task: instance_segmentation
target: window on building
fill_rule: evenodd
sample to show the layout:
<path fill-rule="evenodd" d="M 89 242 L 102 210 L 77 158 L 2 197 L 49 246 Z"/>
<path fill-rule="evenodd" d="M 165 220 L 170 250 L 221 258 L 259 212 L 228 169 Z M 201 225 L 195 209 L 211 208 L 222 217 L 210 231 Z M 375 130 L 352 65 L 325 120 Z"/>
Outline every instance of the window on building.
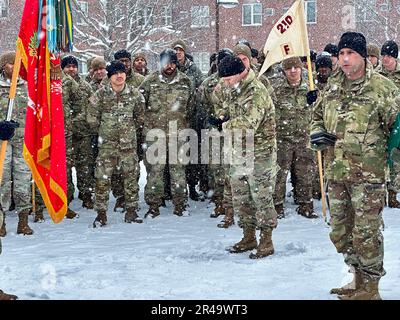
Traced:
<path fill-rule="evenodd" d="M 242 21 L 243 26 L 249 26 L 262 25 L 262 4 L 258 3 L 254 3 L 256 4 L 243 4 L 242 13 L 243 16 Z"/>
<path fill-rule="evenodd" d="M 9 1 L 7 0 L 0 0 L 0 18 L 6 18 L 8 17 L 9 9 Z"/>
<path fill-rule="evenodd" d="M 210 56 L 208 52 L 194 52 L 193 54 L 193 58 L 194 62 L 199 68 L 203 73 L 208 73 L 210 67 L 209 62 Z"/>
<path fill-rule="evenodd" d="M 89 13 L 88 6 L 88 2 L 84 1 L 77 1 L 77 3 L 79 7 L 80 10 L 77 10 L 77 14 L 75 15 L 76 23 L 79 24 L 86 24 L 85 20 L 83 16 L 88 17 Z"/>
<path fill-rule="evenodd" d="M 265 11 L 265 15 L 268 16 L 274 16 L 275 11 L 274 8 L 266 8 Z"/>
<path fill-rule="evenodd" d="M 311 24 L 317 22 L 317 11 L 316 0 L 306 0 L 305 3 L 305 12 L 307 19 L 307 23 Z"/>
<path fill-rule="evenodd" d="M 194 27 L 209 27 L 210 21 L 209 6 L 192 6 L 191 9 L 191 15 L 192 21 L 191 26 Z"/>
<path fill-rule="evenodd" d="M 145 8 L 137 11 L 137 22 L 138 26 L 153 25 L 153 7 L 148 6 L 148 7 Z"/>
<path fill-rule="evenodd" d="M 163 25 L 166 26 L 172 26 L 172 7 L 170 6 L 164 6 L 163 9 Z"/>
<path fill-rule="evenodd" d="M 365 22 L 374 21 L 375 18 L 377 13 L 376 14 L 375 5 L 375 0 L 361 0 L 363 1 L 358 1 L 356 4 L 356 21 L 359 22 Z"/>

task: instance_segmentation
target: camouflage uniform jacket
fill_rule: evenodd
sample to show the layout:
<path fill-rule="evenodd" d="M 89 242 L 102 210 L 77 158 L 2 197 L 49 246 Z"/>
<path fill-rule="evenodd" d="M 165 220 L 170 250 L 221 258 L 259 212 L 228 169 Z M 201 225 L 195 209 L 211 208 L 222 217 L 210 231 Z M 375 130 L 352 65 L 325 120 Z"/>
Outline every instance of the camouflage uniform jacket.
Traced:
<path fill-rule="evenodd" d="M 73 125 L 74 111 L 73 107 L 74 95 L 77 91 L 80 85 L 70 76 L 63 73 L 62 83 L 62 87 L 63 93 L 62 93 L 64 120 L 65 134 L 66 138 L 72 138 L 73 130 Z"/>
<path fill-rule="evenodd" d="M 146 77 L 140 86 L 140 90 L 146 100 L 145 115 L 144 135 L 150 130 L 154 128 L 160 129 L 168 133 L 169 121 L 177 121 L 177 129 L 188 129 L 189 115 L 193 113 L 192 98 L 193 91 L 191 81 L 186 75 L 177 70 L 176 73 L 172 78 L 168 78 L 158 71 Z"/>
<path fill-rule="evenodd" d="M 283 140 L 296 144 L 307 144 L 309 140 L 310 125 L 311 119 L 311 107 L 307 105 L 306 93 L 308 92 L 308 85 L 307 81 L 303 76 L 300 85 L 296 87 L 291 86 L 288 82 L 286 77 L 282 76 L 278 81 L 276 81 L 274 86 L 276 99 L 274 102 L 276 113 L 277 135 L 278 143 Z"/>
<path fill-rule="evenodd" d="M 25 118 L 28 99 L 27 96 L 27 88 L 25 83 L 22 79 L 18 80 L 16 95 L 14 102 L 13 110 L 11 119 L 17 121 L 19 124 L 19 128 L 16 129 L 14 137 L 9 141 L 10 144 L 22 148 L 24 140 Z M 1 74 L 0 76 L 0 119 L 5 120 L 7 116 L 8 109 L 8 105 L 10 86 L 10 81 L 6 80 Z"/>
<path fill-rule="evenodd" d="M 396 87 L 400 89 L 400 63 L 398 62 L 397 61 L 396 69 L 393 71 L 389 71 L 382 67 L 380 68 L 378 72 L 395 83 Z"/>
<path fill-rule="evenodd" d="M 275 108 L 272 100 L 265 87 L 256 77 L 254 71 L 250 70 L 248 75 L 235 89 L 223 92 L 224 97 L 221 104 L 218 105 L 216 111 L 218 116 L 223 115 L 229 119 L 223 126 L 224 130 L 243 129 L 254 130 L 254 152 L 256 159 L 260 159 L 265 160 L 265 158 L 276 152 L 277 147 L 276 138 Z"/>
<path fill-rule="evenodd" d="M 390 133 L 390 129 L 394 122 L 398 111 L 398 91 L 393 82 L 373 71 L 372 67 L 367 67 L 365 76 L 358 80 L 348 83 L 344 73 L 342 72 L 328 82 L 328 86 L 316 102 L 313 112 L 312 133 L 324 131 L 335 134 L 337 138 L 335 146 L 327 149 L 325 154 L 326 172 L 329 180 L 354 182 L 381 183 L 386 182 L 387 168 L 387 140 Z"/>
<path fill-rule="evenodd" d="M 218 73 L 215 73 L 205 79 L 199 88 L 199 98 L 201 105 L 200 112 L 198 112 L 198 119 L 202 128 L 209 128 L 210 126 L 207 119 L 211 116 L 215 116 L 215 110 L 214 103 L 215 103 L 213 95 L 214 90 L 220 81 L 220 76 L 219 78 Z"/>
<path fill-rule="evenodd" d="M 99 135 L 99 149 L 118 150 L 137 150 L 137 131 L 143 127 L 144 117 L 144 98 L 138 89 L 126 85 L 122 92 L 116 93 L 112 88 L 110 83 L 96 92 L 90 99 L 91 105 L 88 114 L 88 122 Z"/>
<path fill-rule="evenodd" d="M 74 79 L 77 85 L 77 88 L 75 84 L 73 88 L 67 98 L 72 100 L 67 102 L 71 105 L 72 115 L 72 129 L 74 133 L 82 137 L 86 136 L 93 135 L 93 133 L 89 128 L 87 121 L 87 115 L 89 104 L 89 100 L 93 92 L 90 84 L 86 82 L 83 78 L 78 75 Z M 64 100 L 65 101 L 67 97 L 65 97 Z"/>
<path fill-rule="evenodd" d="M 135 88 L 139 88 L 140 85 L 143 81 L 145 77 L 142 75 L 138 73 L 134 72 L 133 73 L 133 69 L 132 72 L 130 76 L 127 76 L 126 81 L 126 83 L 130 86 L 134 87 Z"/>

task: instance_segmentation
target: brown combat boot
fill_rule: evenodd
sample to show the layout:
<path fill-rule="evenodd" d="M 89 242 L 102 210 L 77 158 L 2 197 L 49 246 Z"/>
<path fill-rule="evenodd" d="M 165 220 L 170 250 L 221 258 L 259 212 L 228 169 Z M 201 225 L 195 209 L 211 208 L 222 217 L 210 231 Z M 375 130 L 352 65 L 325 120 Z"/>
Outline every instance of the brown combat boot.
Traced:
<path fill-rule="evenodd" d="M 74 219 L 77 215 L 77 213 L 69 208 L 67 209 L 66 218 L 69 219 Z"/>
<path fill-rule="evenodd" d="M 214 212 L 210 214 L 210 218 L 216 218 L 220 216 L 225 214 L 225 209 L 223 205 L 223 200 L 219 198 L 214 200 L 215 204 Z"/>
<path fill-rule="evenodd" d="M 150 217 L 154 219 L 156 217 L 160 215 L 159 207 L 157 206 L 150 206 L 148 211 L 145 215 L 144 217 L 146 217 L 144 218 Z"/>
<path fill-rule="evenodd" d="M 234 212 L 233 208 L 228 208 L 226 209 L 225 210 L 225 215 L 224 220 L 221 221 L 217 226 L 217 227 L 222 228 L 228 228 L 233 225 L 234 225 Z"/>
<path fill-rule="evenodd" d="M 136 210 L 132 208 L 128 208 L 125 214 L 125 222 L 128 223 L 143 223 L 143 220 L 138 217 Z"/>
<path fill-rule="evenodd" d="M 5 215 L 4 216 L 4 217 L 2 225 L 0 227 L 0 237 L 5 237 L 7 233 L 6 230 Z"/>
<path fill-rule="evenodd" d="M 353 293 L 356 289 L 360 288 L 363 284 L 363 279 L 361 275 L 361 272 L 357 269 L 352 268 L 351 273 L 353 273 L 353 280 L 349 283 L 339 288 L 334 288 L 330 290 L 330 294 L 343 295 L 348 295 Z"/>
<path fill-rule="evenodd" d="M 37 209 L 35 213 L 34 211 L 34 223 L 43 222 L 44 222 L 44 220 L 43 209 Z"/>
<path fill-rule="evenodd" d="M 17 229 L 17 234 L 30 235 L 31 235 L 34 233 L 32 229 L 29 227 L 28 223 L 28 219 L 29 211 L 27 210 L 23 210 L 18 214 L 19 218 Z"/>
<path fill-rule="evenodd" d="M 19 298 L 15 295 L 8 294 L 4 292 L 1 289 L 0 291 L 0 301 L 12 300 L 16 300 Z"/>
<path fill-rule="evenodd" d="M 272 229 L 267 229 L 269 230 L 262 230 L 259 245 L 258 244 L 257 249 L 256 253 L 251 253 L 249 256 L 250 259 L 258 259 L 266 257 L 270 255 L 274 254 L 274 248 L 272 240 Z"/>
<path fill-rule="evenodd" d="M 283 204 L 277 204 L 279 205 L 275 205 L 275 210 L 277 214 L 277 218 L 280 219 L 286 218 L 285 217 Z"/>
<path fill-rule="evenodd" d="M 81 198 L 82 202 L 82 206 L 83 208 L 92 209 L 94 208 L 94 203 L 92 199 L 92 196 L 90 192 L 82 194 Z"/>
<path fill-rule="evenodd" d="M 340 295 L 337 297 L 341 300 L 382 300 L 382 299 L 379 293 L 379 279 L 371 279 L 363 277 L 363 281 L 361 286 L 349 294 L 347 295 Z"/>
<path fill-rule="evenodd" d="M 98 226 L 102 227 L 106 225 L 107 223 L 107 217 L 106 210 L 98 210 L 97 215 L 93 223 L 93 228 L 96 228 Z"/>
<path fill-rule="evenodd" d="M 397 193 L 395 191 L 389 190 L 388 193 L 388 207 L 391 208 L 400 208 L 400 203 L 397 199 Z"/>
<path fill-rule="evenodd" d="M 319 217 L 318 216 L 314 211 L 313 204 L 313 202 L 308 202 L 310 203 L 300 203 L 299 207 L 296 210 L 298 214 L 310 219 L 314 219 Z"/>
<path fill-rule="evenodd" d="M 123 196 L 116 198 L 116 202 L 114 208 L 114 212 L 117 212 L 117 209 L 122 209 L 124 212 L 125 208 L 125 197 Z"/>
<path fill-rule="evenodd" d="M 256 231 L 254 227 L 244 227 L 243 231 L 244 235 L 242 239 L 237 243 L 232 246 L 229 250 L 230 253 L 240 253 L 253 250 L 257 247 L 256 232 Z"/>
<path fill-rule="evenodd" d="M 180 205 L 175 205 L 174 209 L 173 214 L 179 216 L 179 217 L 183 216 L 186 210 L 186 205 L 182 204 Z"/>

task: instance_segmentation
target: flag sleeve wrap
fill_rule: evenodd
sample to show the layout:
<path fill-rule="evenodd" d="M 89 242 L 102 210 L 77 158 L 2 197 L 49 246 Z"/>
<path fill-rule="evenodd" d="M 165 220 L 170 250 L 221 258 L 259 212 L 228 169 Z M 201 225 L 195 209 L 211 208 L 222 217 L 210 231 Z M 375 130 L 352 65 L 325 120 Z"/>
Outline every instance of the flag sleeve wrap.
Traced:
<path fill-rule="evenodd" d="M 26 121 L 24 145 L 24 157 L 32 172 L 33 178 L 39 189 L 50 216 L 55 223 L 62 221 L 67 211 L 67 198 L 66 158 L 64 127 L 64 119 L 62 101 L 62 85 L 60 77 L 53 72 L 59 68 L 60 56 L 49 52 L 46 29 L 47 24 L 40 21 L 46 21 L 46 11 L 39 6 L 46 6 L 46 0 L 30 0 L 25 3 L 17 45 L 17 50 L 21 50 L 22 68 L 21 76 L 27 81 L 28 91 L 28 103 L 26 113 Z"/>

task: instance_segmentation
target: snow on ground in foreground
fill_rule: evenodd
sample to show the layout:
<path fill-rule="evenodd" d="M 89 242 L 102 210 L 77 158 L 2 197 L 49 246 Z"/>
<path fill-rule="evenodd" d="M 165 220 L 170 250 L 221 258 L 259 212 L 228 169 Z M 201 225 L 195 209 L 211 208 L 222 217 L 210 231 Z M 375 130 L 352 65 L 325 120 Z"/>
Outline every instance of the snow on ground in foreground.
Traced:
<path fill-rule="evenodd" d="M 30 224 L 36 233 L 32 236 L 16 235 L 17 216 L 7 212 L 7 235 L 3 240 L 3 252 L 0 258 L 0 288 L 7 292 L 16 294 L 22 299 L 226 299 L 337 299 L 329 293 L 330 288 L 344 284 L 351 279 L 341 255 L 336 252 L 329 239 L 329 228 L 322 219 L 309 220 L 297 215 L 291 199 L 287 203 L 287 218 L 279 221 L 279 226 L 273 234 L 275 252 L 273 256 L 255 261 L 248 259 L 248 253 L 230 254 L 224 249 L 241 239 L 242 232 L 236 225 L 226 230 L 217 228 L 216 224 L 221 220 L 208 218 L 214 206 L 205 202 L 190 202 L 190 217 L 177 217 L 172 214 L 172 203 L 161 210 L 161 216 L 155 219 L 146 219 L 143 224 L 127 224 L 123 222 L 123 214 L 112 212 L 115 201 L 111 196 L 109 215 L 109 223 L 107 227 L 92 229 L 92 223 L 96 215 L 94 211 L 82 209 L 80 200 L 73 200 L 72 209 L 79 211 L 79 219 L 64 221 L 56 226 L 47 216 L 45 223 L 34 224 L 30 216 Z M 386 227 L 384 232 L 385 242 L 385 267 L 387 274 L 381 281 L 381 294 L 384 299 L 400 299 L 400 253 L 397 246 L 400 241 L 400 210 L 385 208 L 384 215 Z M 147 207 L 143 199 L 144 175 L 141 176 L 141 204 L 140 216 L 144 217 Z M 317 203 L 316 210 L 321 213 L 321 205 Z"/>

